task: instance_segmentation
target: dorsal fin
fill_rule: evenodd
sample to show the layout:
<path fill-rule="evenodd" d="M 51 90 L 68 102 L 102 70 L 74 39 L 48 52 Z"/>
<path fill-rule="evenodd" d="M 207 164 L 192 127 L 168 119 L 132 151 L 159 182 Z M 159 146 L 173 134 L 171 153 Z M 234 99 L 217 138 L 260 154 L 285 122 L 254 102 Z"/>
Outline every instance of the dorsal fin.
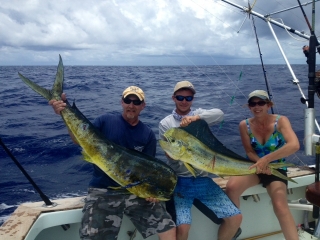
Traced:
<path fill-rule="evenodd" d="M 184 130 L 198 139 L 212 150 L 218 153 L 231 157 L 238 159 L 236 160 L 241 160 L 248 161 L 248 159 L 247 159 L 242 156 L 237 154 L 230 150 L 226 147 L 214 136 L 209 127 L 206 121 L 205 121 L 201 119 L 191 123 L 186 127 L 178 127 Z"/>

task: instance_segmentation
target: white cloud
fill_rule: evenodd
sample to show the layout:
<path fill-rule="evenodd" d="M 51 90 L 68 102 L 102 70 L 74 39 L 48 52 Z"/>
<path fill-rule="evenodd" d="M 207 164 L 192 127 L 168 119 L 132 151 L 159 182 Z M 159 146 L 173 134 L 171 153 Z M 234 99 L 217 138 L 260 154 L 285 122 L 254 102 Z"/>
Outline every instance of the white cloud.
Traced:
<path fill-rule="evenodd" d="M 252 30 L 251 19 L 247 19 L 241 28 L 245 15 L 238 9 L 217 0 L 158 0 L 154 1 L 136 0 L 90 1 L 86 0 L 70 1 L 27 0 L 23 1 L 12 0 L 2 2 L 0 9 L 0 65 L 19 65 L 56 64 L 59 53 L 64 59 L 65 64 L 76 65 L 149 65 L 178 64 L 250 64 L 259 62 L 256 44 Z M 264 56 L 269 63 L 284 63 L 278 53 L 270 32 L 264 21 L 255 18 L 258 33 Z M 298 41 L 289 37 L 286 32 L 275 27 L 276 31 L 281 39 L 286 40 L 283 44 L 284 49 L 292 60 L 299 63 L 306 63 L 300 48 L 308 41 Z M 258 1 L 254 7 L 255 11 L 265 14 L 292 6 L 292 1 L 288 0 Z M 310 33 L 299 9 L 279 14 L 287 25 Z M 247 6 L 247 1 L 235 0 L 240 6 Z M 305 10 L 311 20 L 311 5 Z M 320 9 L 317 3 L 316 13 Z"/>

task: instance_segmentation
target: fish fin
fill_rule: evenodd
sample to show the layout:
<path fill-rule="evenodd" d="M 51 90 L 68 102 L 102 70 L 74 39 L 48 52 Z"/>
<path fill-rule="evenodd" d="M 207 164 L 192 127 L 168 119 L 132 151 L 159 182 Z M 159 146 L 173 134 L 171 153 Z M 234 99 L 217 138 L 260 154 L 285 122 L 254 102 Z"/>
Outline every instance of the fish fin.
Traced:
<path fill-rule="evenodd" d="M 88 162 L 93 163 L 93 162 L 89 155 L 84 151 L 82 151 L 83 159 Z"/>
<path fill-rule="evenodd" d="M 280 162 L 278 163 L 272 163 L 268 164 L 268 167 L 274 169 L 276 169 L 286 167 L 292 167 L 296 165 L 292 163 Z"/>
<path fill-rule="evenodd" d="M 219 177 L 223 179 L 225 179 L 225 175 L 216 175 Z"/>
<path fill-rule="evenodd" d="M 134 182 L 129 184 L 125 186 L 122 187 L 125 188 L 125 189 L 133 187 L 141 184 L 143 181 L 136 181 L 138 182 Z"/>
<path fill-rule="evenodd" d="M 45 89 L 22 75 L 23 74 L 18 73 L 23 82 L 27 85 L 33 90 L 38 93 L 46 99 L 50 101 L 50 100 L 54 99 L 59 100 L 61 99 L 61 95 L 63 91 L 64 70 L 62 60 L 60 54 L 59 56 L 59 64 L 57 69 L 56 78 L 55 82 L 54 82 L 52 90 Z"/>
<path fill-rule="evenodd" d="M 196 173 L 195 175 L 196 169 L 195 171 L 194 167 L 189 164 L 185 162 L 184 163 L 185 166 L 191 174 L 195 177 L 196 177 Z"/>
<path fill-rule="evenodd" d="M 108 189 L 119 190 L 123 189 L 123 187 L 122 186 L 116 187 L 109 187 L 111 186 L 107 187 Z"/>
<path fill-rule="evenodd" d="M 131 183 L 125 186 L 112 187 L 108 187 L 108 188 L 116 190 L 127 189 L 141 184 L 143 181 L 136 181 L 138 182 Z"/>
<path fill-rule="evenodd" d="M 272 176 L 273 175 L 279 177 L 279 178 L 287 180 L 292 182 L 297 183 L 297 182 L 293 180 L 293 179 L 282 174 L 278 171 L 275 169 L 271 169 Z"/>
<path fill-rule="evenodd" d="M 187 127 L 180 127 L 178 128 L 182 129 L 195 137 L 212 150 L 218 153 L 231 157 L 235 158 L 238 160 L 248 161 L 248 159 L 247 159 L 242 156 L 235 153 L 227 148 L 214 136 L 209 127 L 207 122 L 201 119 L 190 123 Z"/>

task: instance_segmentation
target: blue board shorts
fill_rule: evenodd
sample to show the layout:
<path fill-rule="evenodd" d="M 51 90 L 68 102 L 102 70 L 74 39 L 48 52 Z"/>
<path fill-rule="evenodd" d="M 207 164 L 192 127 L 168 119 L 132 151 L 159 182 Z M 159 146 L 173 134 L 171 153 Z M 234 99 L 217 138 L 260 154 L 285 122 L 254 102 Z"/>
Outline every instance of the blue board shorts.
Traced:
<path fill-rule="evenodd" d="M 192 177 L 178 177 L 178 181 L 174 193 L 174 201 L 176 212 L 176 225 L 178 226 L 182 224 L 191 224 L 192 220 L 191 215 L 191 209 L 194 199 L 198 199 L 208 207 L 212 211 L 216 214 L 218 218 L 227 218 L 241 213 L 240 211 L 220 187 L 211 178 L 207 177 L 200 177 L 196 178 Z"/>

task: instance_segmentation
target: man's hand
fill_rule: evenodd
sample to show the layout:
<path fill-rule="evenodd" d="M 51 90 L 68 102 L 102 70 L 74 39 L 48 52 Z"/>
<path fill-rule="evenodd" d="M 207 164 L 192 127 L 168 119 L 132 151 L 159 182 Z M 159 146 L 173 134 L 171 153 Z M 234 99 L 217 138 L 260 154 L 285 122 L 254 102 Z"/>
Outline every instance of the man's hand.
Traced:
<path fill-rule="evenodd" d="M 200 119 L 199 115 L 195 115 L 197 116 L 187 116 L 182 119 L 180 123 L 181 128 L 182 127 L 185 127 L 189 125 L 191 122 L 196 121 Z"/>
<path fill-rule="evenodd" d="M 66 105 L 67 104 L 63 101 L 66 101 L 66 94 L 64 93 L 62 93 L 61 98 L 61 100 L 56 100 L 54 99 L 49 101 L 49 103 L 53 108 L 55 113 L 59 115 L 61 114 L 61 111 L 65 109 Z"/>

